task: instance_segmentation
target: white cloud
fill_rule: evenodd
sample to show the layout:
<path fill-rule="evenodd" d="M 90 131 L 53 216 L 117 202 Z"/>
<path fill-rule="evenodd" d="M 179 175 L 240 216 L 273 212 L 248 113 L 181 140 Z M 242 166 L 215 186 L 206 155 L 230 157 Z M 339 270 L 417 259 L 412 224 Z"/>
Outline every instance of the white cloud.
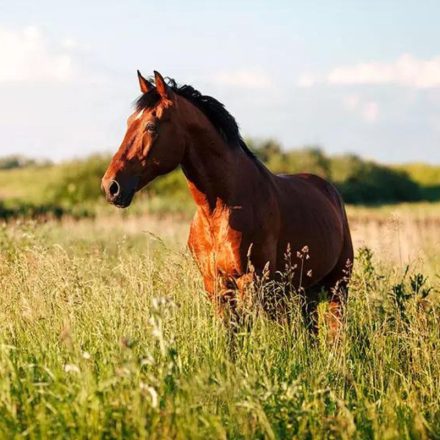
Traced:
<path fill-rule="evenodd" d="M 361 63 L 350 66 L 342 66 L 332 69 L 328 74 L 319 76 L 311 76 L 309 73 L 305 78 L 311 79 L 305 82 L 302 76 L 296 84 L 301 87 L 310 87 L 317 84 L 346 85 L 366 85 L 389 84 L 415 88 L 433 88 L 440 87 L 440 56 L 430 58 L 425 60 L 417 58 L 410 54 L 403 54 L 392 62 L 371 62 Z"/>
<path fill-rule="evenodd" d="M 73 40 L 66 40 L 58 45 L 51 44 L 38 28 L 33 26 L 18 30 L 11 30 L 0 27 L 0 82 L 40 81 L 49 82 L 53 81 L 62 82 L 71 80 L 74 76 L 75 72 L 75 66 L 71 55 L 68 50 L 74 44 Z"/>
<path fill-rule="evenodd" d="M 356 110 L 358 107 L 360 102 L 360 98 L 359 95 L 350 95 L 343 98 L 343 105 L 347 110 L 352 111 Z"/>
<path fill-rule="evenodd" d="M 365 104 L 362 109 L 362 115 L 364 120 L 369 123 L 375 123 L 378 118 L 379 112 L 379 108 L 377 103 L 373 101 L 370 101 Z"/>
<path fill-rule="evenodd" d="M 342 104 L 344 108 L 348 111 L 359 115 L 365 122 L 372 123 L 376 122 L 379 116 L 379 106 L 377 102 L 373 101 L 365 101 L 357 94 L 345 96 L 342 100 Z"/>
<path fill-rule="evenodd" d="M 217 74 L 213 77 L 214 82 L 225 85 L 232 86 L 257 89 L 267 88 L 271 86 L 272 82 L 268 75 L 261 71 L 259 71 L 240 69 L 242 70 L 238 70 L 227 72 L 221 72 Z"/>
<path fill-rule="evenodd" d="M 319 81 L 318 80 L 315 76 L 308 73 L 305 73 L 300 76 L 298 80 L 297 85 L 302 88 L 306 88 L 311 87 L 317 83 Z"/>
<path fill-rule="evenodd" d="M 69 37 L 65 38 L 61 41 L 61 46 L 67 49 L 75 49 L 79 47 L 79 46 L 78 42 L 74 39 Z"/>

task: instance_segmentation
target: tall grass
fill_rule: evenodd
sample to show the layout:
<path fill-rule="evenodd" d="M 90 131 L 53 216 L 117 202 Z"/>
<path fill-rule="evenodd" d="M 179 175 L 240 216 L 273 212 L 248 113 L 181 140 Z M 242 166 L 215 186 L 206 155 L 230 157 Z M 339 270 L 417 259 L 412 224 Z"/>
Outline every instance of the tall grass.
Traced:
<path fill-rule="evenodd" d="M 204 295 L 200 277 L 184 245 L 186 225 L 165 219 L 143 224 L 130 218 L 123 221 L 105 218 L 98 221 L 32 223 L 10 223 L 0 229 L 0 432 L 1 437 L 58 438 L 321 438 L 440 438 L 440 302 L 436 290 L 430 290 L 430 282 L 436 287 L 435 271 L 420 276 L 400 265 L 391 268 L 365 248 L 358 253 L 343 333 L 339 344 L 328 344 L 324 338 L 311 339 L 305 330 L 298 311 L 290 324 L 278 324 L 258 315 L 251 330 L 238 335 L 239 352 L 232 358 L 224 330 Z M 153 233 L 159 232 L 164 242 Z"/>

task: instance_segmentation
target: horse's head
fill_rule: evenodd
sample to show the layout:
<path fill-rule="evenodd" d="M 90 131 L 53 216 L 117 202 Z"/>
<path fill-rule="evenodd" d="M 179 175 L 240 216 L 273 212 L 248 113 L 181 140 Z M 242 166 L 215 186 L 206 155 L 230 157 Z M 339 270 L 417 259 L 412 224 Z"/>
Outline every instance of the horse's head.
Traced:
<path fill-rule="evenodd" d="M 155 76 L 155 86 L 143 77 L 138 70 L 139 83 L 142 94 L 137 103 L 136 111 L 127 120 L 127 130 L 120 147 L 112 159 L 102 180 L 102 187 L 109 202 L 119 207 L 126 207 L 130 204 L 135 192 L 142 188 L 156 177 L 169 172 L 176 168 L 183 159 L 185 141 L 185 137 L 176 107 L 177 96 L 158 72 L 154 72 Z"/>

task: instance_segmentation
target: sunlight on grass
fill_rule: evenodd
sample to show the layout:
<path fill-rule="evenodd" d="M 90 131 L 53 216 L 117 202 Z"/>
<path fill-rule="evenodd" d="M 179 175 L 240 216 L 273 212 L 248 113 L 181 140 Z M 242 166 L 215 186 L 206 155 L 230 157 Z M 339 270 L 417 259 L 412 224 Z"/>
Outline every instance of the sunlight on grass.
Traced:
<path fill-rule="evenodd" d="M 428 281 L 403 267 L 391 268 L 365 249 L 359 252 L 347 310 L 347 322 L 339 346 L 312 340 L 304 329 L 298 309 L 291 309 L 296 319 L 283 326 L 258 315 L 251 331 L 240 333 L 237 359 L 230 356 L 224 330 L 204 295 L 201 279 L 186 248 L 187 222 L 168 219 L 151 221 L 113 218 L 90 220 L 39 223 L 10 223 L 0 229 L 0 302 L 0 369 L 2 376 L 0 391 L 0 436 L 115 438 L 306 438 L 319 437 L 350 438 L 433 438 L 440 435 L 440 303 L 437 291 L 428 288 L 438 282 L 434 272 L 425 273 Z"/>

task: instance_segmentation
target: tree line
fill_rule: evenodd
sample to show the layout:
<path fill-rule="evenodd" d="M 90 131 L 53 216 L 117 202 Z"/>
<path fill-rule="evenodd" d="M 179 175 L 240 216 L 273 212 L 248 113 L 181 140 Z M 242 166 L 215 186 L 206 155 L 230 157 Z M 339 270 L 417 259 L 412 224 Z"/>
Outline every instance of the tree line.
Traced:
<path fill-rule="evenodd" d="M 431 201 L 440 200 L 440 166 L 416 163 L 399 166 L 389 166 L 363 159 L 355 154 L 328 155 L 320 147 L 312 146 L 287 151 L 275 140 L 258 141 L 247 138 L 246 143 L 258 158 L 274 173 L 291 174 L 302 172 L 311 172 L 332 181 L 339 189 L 346 203 L 352 204 L 373 205 L 426 200 Z M 100 188 L 100 181 L 110 159 L 109 155 L 94 155 L 84 159 L 57 164 L 35 161 L 21 157 L 11 157 L 0 159 L 0 177 L 8 173 L 7 181 L 11 180 L 12 173 L 23 173 L 15 178 L 18 185 L 27 181 L 45 183 L 40 185 L 38 202 L 15 200 L 14 209 L 5 197 L 0 201 L 0 218 L 3 211 L 11 217 L 17 208 L 20 212 L 40 212 L 43 206 L 61 213 L 75 208 L 75 212 L 82 212 L 81 208 L 103 200 Z M 189 194 L 183 174 L 177 170 L 168 175 L 157 179 L 143 191 L 144 196 L 174 200 L 182 204 L 189 200 Z"/>

